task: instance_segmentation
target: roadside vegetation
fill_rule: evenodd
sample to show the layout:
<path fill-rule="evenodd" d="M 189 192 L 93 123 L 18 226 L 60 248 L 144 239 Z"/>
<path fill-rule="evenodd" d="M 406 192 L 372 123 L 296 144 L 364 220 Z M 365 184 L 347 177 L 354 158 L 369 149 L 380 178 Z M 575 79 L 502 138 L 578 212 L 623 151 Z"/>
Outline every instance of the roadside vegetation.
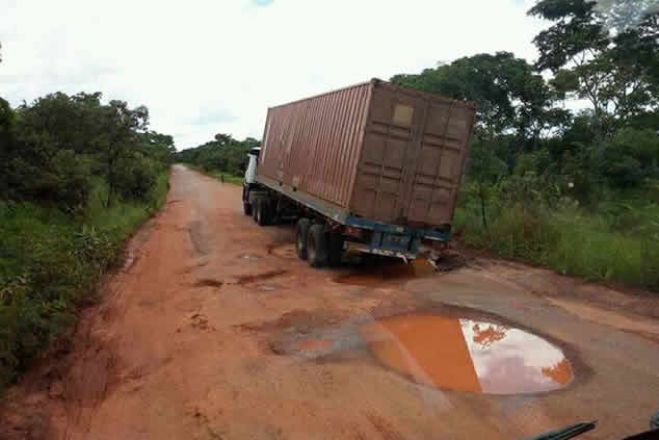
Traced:
<path fill-rule="evenodd" d="M 548 27 L 533 39 L 540 56 L 534 65 L 509 53 L 483 54 L 467 57 L 413 74 L 396 75 L 391 80 L 398 84 L 474 102 L 477 109 L 477 123 L 454 227 L 458 237 L 466 245 L 490 250 L 501 256 L 545 265 L 562 273 L 576 275 L 592 280 L 613 281 L 659 290 L 659 37 L 658 14 L 649 1 L 594 3 L 578 0 L 541 0 L 529 11 L 530 15 L 548 20 Z"/>
<path fill-rule="evenodd" d="M 89 301 L 99 278 L 107 269 L 118 262 L 124 242 L 137 227 L 162 205 L 168 188 L 168 171 L 174 149 L 172 137 L 148 130 L 148 110 L 144 107 L 131 108 L 123 101 L 102 102 L 101 93 L 69 95 L 56 93 L 14 108 L 0 97 L 0 390 L 15 379 L 54 338 L 75 321 L 78 306 Z"/>
<path fill-rule="evenodd" d="M 216 134 L 213 140 L 196 147 L 183 150 L 176 154 L 176 161 L 183 163 L 206 174 L 229 183 L 242 184 L 243 178 L 243 166 L 246 162 L 246 157 L 249 150 L 256 147 L 260 146 L 260 141 L 249 137 L 241 141 L 234 139 L 232 136 L 224 134 Z"/>

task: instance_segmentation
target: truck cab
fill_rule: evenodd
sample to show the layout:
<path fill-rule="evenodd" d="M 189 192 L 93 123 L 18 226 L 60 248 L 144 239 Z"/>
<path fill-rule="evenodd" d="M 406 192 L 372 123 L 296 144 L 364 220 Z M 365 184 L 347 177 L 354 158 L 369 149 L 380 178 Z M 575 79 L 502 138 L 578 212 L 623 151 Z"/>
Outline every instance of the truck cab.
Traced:
<path fill-rule="evenodd" d="M 257 147 L 250 150 L 247 155 L 247 161 L 245 167 L 244 176 L 243 193 L 242 197 L 243 201 L 243 208 L 245 215 L 252 215 L 252 205 L 249 199 L 250 190 L 257 186 L 256 178 L 258 159 L 261 149 L 262 148 Z"/>

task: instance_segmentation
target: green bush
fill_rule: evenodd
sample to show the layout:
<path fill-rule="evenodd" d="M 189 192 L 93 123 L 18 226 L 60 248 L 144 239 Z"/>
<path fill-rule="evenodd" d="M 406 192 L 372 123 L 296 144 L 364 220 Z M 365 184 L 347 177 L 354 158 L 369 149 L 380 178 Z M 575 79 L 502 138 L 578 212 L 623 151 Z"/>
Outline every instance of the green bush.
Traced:
<path fill-rule="evenodd" d="M 245 162 L 248 151 L 255 147 L 259 146 L 260 142 L 252 138 L 247 138 L 241 142 L 228 135 L 218 134 L 214 140 L 194 148 L 183 150 L 176 155 L 176 159 L 181 162 L 187 163 L 196 167 L 207 173 L 212 173 L 216 172 L 231 176 L 243 176 L 242 166 Z"/>
<path fill-rule="evenodd" d="M 152 161 L 147 158 L 140 156 L 132 158 L 126 158 L 121 160 L 114 175 L 113 183 L 121 196 L 127 199 L 147 201 L 151 191 L 156 183 L 158 172 L 157 165 Z"/>
<path fill-rule="evenodd" d="M 0 99 L 0 389 L 13 380 L 58 333 L 75 319 L 76 309 L 83 297 L 92 291 L 100 275 L 117 261 L 123 242 L 145 218 L 162 205 L 167 191 L 168 167 L 174 152 L 173 138 L 147 130 L 148 112 L 145 107 L 130 108 L 122 101 L 101 102 L 101 93 L 70 95 L 55 93 L 13 110 L 5 100 Z"/>
<path fill-rule="evenodd" d="M 29 152 L 12 157 L 6 165 L 8 169 L 3 177 L 6 182 L 9 199 L 39 201 L 52 204 L 59 207 L 65 212 L 78 213 L 85 209 L 91 189 L 91 173 L 87 159 L 76 154 L 70 150 L 59 150 L 40 161 L 34 159 L 28 160 L 24 156 L 29 156 Z"/>
<path fill-rule="evenodd" d="M 146 201 L 118 201 L 107 209 L 102 202 L 107 191 L 101 181 L 96 183 L 90 195 L 90 204 L 85 212 L 74 218 L 55 207 L 23 202 L 0 202 L 0 389 L 12 381 L 26 368 L 30 361 L 75 319 L 77 306 L 89 295 L 102 273 L 118 261 L 124 240 L 156 209 L 162 206 L 167 189 L 167 173 L 161 172 L 157 177 Z"/>
<path fill-rule="evenodd" d="M 148 123 L 148 110 L 142 106 L 131 109 L 126 102 L 112 100 L 106 104 L 102 102 L 100 93 L 69 95 L 57 92 L 12 110 L 5 101 L 0 100 L 0 200 L 32 201 L 51 205 L 71 214 L 79 215 L 87 210 L 95 179 L 102 178 L 107 184 L 108 191 L 105 203 L 110 205 L 116 197 L 144 201 L 149 200 L 149 194 L 156 183 L 158 173 L 171 162 L 175 151 L 172 137 L 146 130 Z"/>
<path fill-rule="evenodd" d="M 640 186 L 644 178 L 656 176 L 659 171 L 659 136 L 655 130 L 648 129 L 640 130 L 629 128 L 625 128 L 616 133 L 603 147 L 602 160 L 602 168 L 604 176 L 617 187 L 623 188 L 636 187 Z"/>

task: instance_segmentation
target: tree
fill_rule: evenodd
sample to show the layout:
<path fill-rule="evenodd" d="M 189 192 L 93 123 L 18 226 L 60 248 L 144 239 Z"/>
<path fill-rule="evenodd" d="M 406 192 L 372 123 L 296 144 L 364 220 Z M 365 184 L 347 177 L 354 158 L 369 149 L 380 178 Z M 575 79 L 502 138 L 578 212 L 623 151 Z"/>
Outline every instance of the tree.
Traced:
<path fill-rule="evenodd" d="M 34 200 L 54 203 L 66 212 L 79 212 L 85 209 L 93 186 L 99 187 L 99 194 L 105 193 L 105 204 L 110 205 L 116 196 L 145 199 L 155 183 L 158 171 L 169 163 L 175 151 L 173 140 L 170 136 L 146 130 L 148 122 L 148 110 L 144 107 L 131 108 L 123 101 L 102 102 L 100 93 L 81 93 L 71 96 L 58 92 L 21 106 L 14 113 L 6 102 L 0 100 L 0 140 L 2 144 L 0 167 L 0 197 L 20 200 Z"/>
<path fill-rule="evenodd" d="M 11 132 L 14 119 L 14 113 L 9 104 L 6 100 L 0 98 L 0 198 L 6 195 L 9 190 L 6 177 L 7 173 L 7 164 L 10 158 L 10 151 L 12 139 L 12 132 Z"/>
<path fill-rule="evenodd" d="M 481 221 L 484 228 L 488 229 L 487 212 L 487 206 L 491 191 L 497 182 L 502 178 L 508 174 L 508 168 L 506 163 L 498 157 L 490 141 L 486 143 L 476 138 L 471 144 L 470 149 L 468 170 L 469 180 L 465 187 L 468 193 L 478 199 L 480 211 Z"/>
<path fill-rule="evenodd" d="M 245 160 L 248 151 L 260 145 L 260 141 L 249 137 L 242 141 L 239 141 L 226 134 L 218 134 L 214 136 L 214 140 L 201 145 L 197 147 L 183 150 L 177 153 L 176 158 L 179 162 L 189 163 L 200 167 L 206 171 L 218 171 L 233 175 L 242 175 L 241 165 Z"/>
<path fill-rule="evenodd" d="M 549 71 L 554 75 L 550 83 L 560 97 L 589 100 L 593 110 L 598 139 L 610 135 L 615 129 L 646 111 L 657 111 L 657 69 L 659 53 L 659 43 L 657 37 L 657 12 L 643 14 L 638 27 L 621 27 L 612 30 L 606 23 L 619 22 L 624 0 L 609 1 L 614 7 L 598 8 L 596 3 L 585 0 L 540 0 L 528 14 L 552 21 L 553 25 L 536 35 L 534 42 L 540 53 L 536 66 L 539 71 Z"/>
<path fill-rule="evenodd" d="M 603 147 L 600 164 L 600 170 L 604 177 L 614 185 L 621 188 L 639 187 L 643 179 L 659 176 L 659 136 L 656 131 L 651 129 L 637 130 L 630 128 L 621 129 L 607 141 Z"/>
<path fill-rule="evenodd" d="M 659 3 L 655 0 L 598 0 L 594 6 L 596 11 L 604 17 L 607 27 L 616 31 L 621 32 L 637 26 L 645 20 L 649 16 L 659 12 Z"/>
<path fill-rule="evenodd" d="M 233 142 L 235 142 L 231 135 L 219 133 L 214 136 L 214 138 L 216 143 L 220 146 L 228 145 Z"/>
<path fill-rule="evenodd" d="M 84 112 L 80 112 L 80 105 L 74 98 L 58 93 L 39 99 L 30 106 L 24 104 L 17 109 L 7 141 L 3 150 L 2 191 L 2 198 L 37 200 L 51 202 L 68 212 L 79 212 L 85 208 L 91 189 L 91 178 L 90 161 L 81 152 L 86 141 L 90 141 L 92 137 L 84 137 L 83 134 L 92 132 L 83 128 L 88 125 L 79 118 Z M 75 133 L 80 133 L 79 140 Z"/>
<path fill-rule="evenodd" d="M 449 64 L 441 65 L 433 69 L 427 69 L 416 75 L 396 75 L 390 80 L 397 84 L 443 95 L 462 100 L 475 102 L 477 114 L 477 127 L 480 135 L 490 139 L 497 135 L 515 133 L 523 143 L 531 145 L 543 129 L 564 119 L 564 115 L 552 107 L 552 97 L 542 77 L 535 72 L 530 64 L 508 52 L 499 52 L 494 55 L 484 54 L 461 58 Z"/>
<path fill-rule="evenodd" d="M 125 101 L 112 100 L 108 105 L 103 107 L 101 118 L 102 134 L 96 139 L 95 146 L 100 153 L 101 161 L 104 168 L 108 184 L 108 193 L 105 206 L 110 206 L 116 194 L 119 190 L 122 179 L 120 164 L 122 160 L 131 157 L 131 148 L 139 142 L 139 133 L 144 132 L 148 125 L 148 109 L 142 105 L 131 110 Z"/>
<path fill-rule="evenodd" d="M 172 136 L 163 134 L 153 131 L 148 131 L 139 135 L 142 143 L 141 150 L 147 155 L 164 163 L 169 163 L 173 158 L 176 152 L 174 141 Z"/>

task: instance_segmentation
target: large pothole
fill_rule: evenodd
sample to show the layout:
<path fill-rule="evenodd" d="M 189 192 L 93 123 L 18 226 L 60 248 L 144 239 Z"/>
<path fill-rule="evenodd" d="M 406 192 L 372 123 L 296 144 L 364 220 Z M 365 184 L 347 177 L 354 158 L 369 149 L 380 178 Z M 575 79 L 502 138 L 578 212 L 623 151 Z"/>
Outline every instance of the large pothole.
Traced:
<path fill-rule="evenodd" d="M 568 386 L 574 378 L 571 364 L 559 348 L 542 338 L 523 330 L 488 322 L 426 314 L 410 314 L 385 318 L 360 326 L 360 332 L 374 357 L 382 364 L 418 383 L 445 389 L 492 394 L 521 394 L 553 391 Z"/>
<path fill-rule="evenodd" d="M 311 360 L 332 360 L 341 362 L 346 353 L 369 355 L 381 365 L 418 384 L 456 391 L 503 395 L 510 394 L 529 394 L 549 392 L 568 386 L 574 379 L 573 366 L 560 348 L 542 337 L 521 329 L 487 320 L 481 320 L 468 314 L 469 318 L 435 313 L 416 312 L 373 319 L 367 316 L 358 316 L 332 323 L 327 322 L 320 316 L 315 324 L 296 318 L 284 326 L 275 325 L 284 331 L 269 341 L 275 353 Z M 305 318 L 316 316 L 310 312 Z"/>

